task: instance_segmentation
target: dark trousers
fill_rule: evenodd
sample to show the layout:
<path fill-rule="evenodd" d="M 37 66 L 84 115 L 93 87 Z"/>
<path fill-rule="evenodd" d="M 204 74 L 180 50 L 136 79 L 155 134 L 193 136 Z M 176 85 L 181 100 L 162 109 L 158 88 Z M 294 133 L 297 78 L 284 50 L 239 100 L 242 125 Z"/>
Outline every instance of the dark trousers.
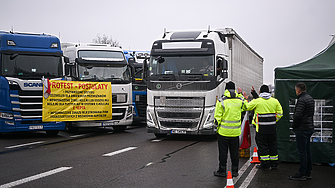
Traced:
<path fill-rule="evenodd" d="M 301 131 L 301 130 L 294 131 L 296 136 L 296 140 L 298 153 L 300 158 L 300 164 L 299 173 L 302 175 L 309 175 L 311 174 L 312 166 L 312 156 L 310 146 L 310 138 L 312 135 L 314 131 L 313 129 L 308 129 L 310 130 L 305 130 Z"/>
<path fill-rule="evenodd" d="M 239 137 L 226 137 L 219 134 L 217 134 L 218 143 L 219 153 L 219 168 L 222 169 L 226 169 L 227 159 L 228 153 L 228 149 L 229 149 L 232 165 L 233 168 L 236 167 L 235 169 L 239 168 L 238 167 L 239 161 L 238 155 L 239 145 Z"/>
<path fill-rule="evenodd" d="M 278 165 L 278 159 L 269 159 L 272 158 L 275 156 L 278 156 L 277 147 L 277 133 L 269 134 L 264 134 L 256 132 L 256 136 L 255 138 L 258 149 L 258 155 L 259 157 L 261 162 L 261 166 L 265 168 L 272 167 L 277 167 Z M 268 157 L 263 157 L 266 156 Z"/>

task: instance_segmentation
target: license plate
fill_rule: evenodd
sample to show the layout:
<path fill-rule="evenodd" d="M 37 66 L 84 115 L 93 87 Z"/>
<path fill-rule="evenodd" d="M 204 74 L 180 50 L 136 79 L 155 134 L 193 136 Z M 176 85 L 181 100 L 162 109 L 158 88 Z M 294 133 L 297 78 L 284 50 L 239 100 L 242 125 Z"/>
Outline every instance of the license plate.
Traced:
<path fill-rule="evenodd" d="M 101 126 L 112 126 L 116 124 L 115 122 L 106 122 L 101 124 L 103 125 Z"/>
<path fill-rule="evenodd" d="M 184 130 L 171 130 L 171 133 L 174 134 L 186 134 L 186 131 Z"/>
<path fill-rule="evenodd" d="M 43 125 L 38 125 L 36 126 L 29 126 L 29 130 L 43 129 Z"/>

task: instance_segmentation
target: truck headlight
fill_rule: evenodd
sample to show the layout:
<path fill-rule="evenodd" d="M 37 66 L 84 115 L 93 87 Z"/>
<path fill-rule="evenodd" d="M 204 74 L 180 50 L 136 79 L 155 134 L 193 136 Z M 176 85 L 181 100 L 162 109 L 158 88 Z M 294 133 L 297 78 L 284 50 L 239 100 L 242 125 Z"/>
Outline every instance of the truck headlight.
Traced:
<path fill-rule="evenodd" d="M 153 119 L 149 111 L 147 113 L 147 119 L 148 123 L 154 124 L 153 123 Z"/>
<path fill-rule="evenodd" d="M 208 114 L 204 125 L 203 128 L 212 128 L 214 124 L 214 109 L 210 110 Z"/>
<path fill-rule="evenodd" d="M 131 106 L 129 106 L 127 110 L 126 119 L 127 117 L 127 119 L 133 115 L 133 107 Z"/>
<path fill-rule="evenodd" d="M 126 97 L 127 99 L 126 94 L 117 94 L 117 102 L 120 103 L 125 103 L 126 101 Z"/>
<path fill-rule="evenodd" d="M 4 119 L 13 119 L 13 114 L 11 113 L 0 112 L 0 117 Z"/>

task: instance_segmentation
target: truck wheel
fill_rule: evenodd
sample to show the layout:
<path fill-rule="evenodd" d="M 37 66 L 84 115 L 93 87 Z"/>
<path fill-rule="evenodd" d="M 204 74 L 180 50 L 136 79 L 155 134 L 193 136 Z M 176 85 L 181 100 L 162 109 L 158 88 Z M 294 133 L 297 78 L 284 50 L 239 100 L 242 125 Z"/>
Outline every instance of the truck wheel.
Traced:
<path fill-rule="evenodd" d="M 167 134 L 161 133 L 155 133 L 153 134 L 157 137 L 155 138 L 163 138 L 167 136 Z"/>
<path fill-rule="evenodd" d="M 126 130 L 127 126 L 123 126 L 125 125 L 121 126 L 113 126 L 114 133 L 115 132 L 122 132 Z"/>
<path fill-rule="evenodd" d="M 72 125 L 75 123 L 71 122 L 66 122 L 66 131 L 70 133 L 77 133 L 79 129 L 79 128 Z"/>
<path fill-rule="evenodd" d="M 47 130 L 46 133 L 48 136 L 56 136 L 59 132 L 59 130 Z"/>

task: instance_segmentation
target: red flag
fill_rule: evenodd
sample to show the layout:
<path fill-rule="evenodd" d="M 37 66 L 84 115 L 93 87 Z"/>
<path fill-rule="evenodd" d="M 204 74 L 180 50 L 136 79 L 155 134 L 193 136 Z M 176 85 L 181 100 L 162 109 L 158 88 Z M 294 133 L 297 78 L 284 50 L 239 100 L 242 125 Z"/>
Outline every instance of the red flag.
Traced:
<path fill-rule="evenodd" d="M 44 79 L 43 77 L 43 96 L 46 98 L 48 98 L 51 92 L 49 79 Z"/>
<path fill-rule="evenodd" d="M 251 147 L 251 137 L 250 132 L 249 121 L 247 120 L 246 119 L 245 124 L 243 136 L 243 140 L 242 143 L 240 147 L 240 149 L 246 149 Z"/>

